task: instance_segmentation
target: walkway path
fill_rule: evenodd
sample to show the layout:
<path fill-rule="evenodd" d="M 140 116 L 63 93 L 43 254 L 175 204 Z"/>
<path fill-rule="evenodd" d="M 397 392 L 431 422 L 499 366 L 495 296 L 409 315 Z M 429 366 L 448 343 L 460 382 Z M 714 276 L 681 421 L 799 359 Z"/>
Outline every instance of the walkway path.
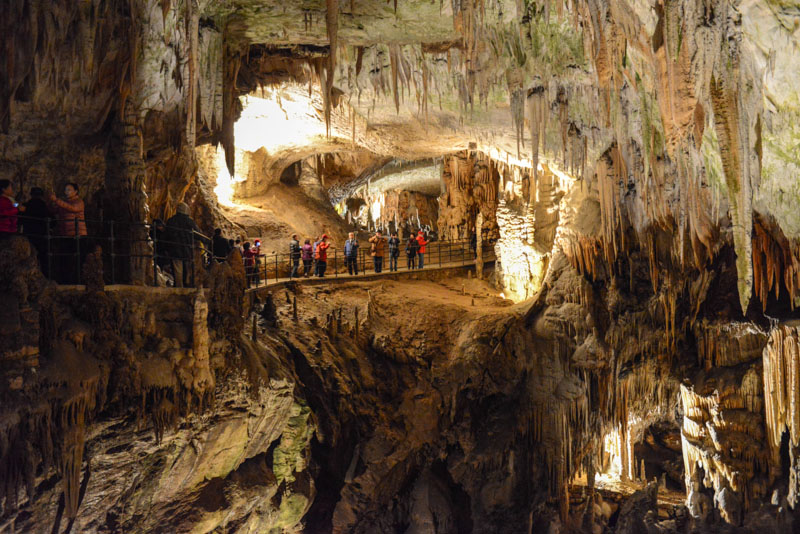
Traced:
<path fill-rule="evenodd" d="M 288 278 L 271 279 L 265 285 L 263 279 L 258 287 L 252 287 L 246 290 L 250 293 L 267 292 L 284 287 L 290 283 L 313 285 L 344 283 L 354 281 L 368 281 L 380 279 L 414 279 L 446 276 L 450 273 L 463 275 L 466 271 L 474 271 L 476 261 L 458 261 L 427 266 L 422 269 L 414 269 L 410 270 L 404 267 L 396 271 L 385 270 L 378 274 L 372 271 L 362 272 L 357 275 L 350 275 L 346 273 L 330 273 L 323 278 L 311 276 L 307 278 L 300 277 L 292 279 Z M 493 255 L 484 260 L 484 268 L 494 264 L 495 259 Z"/>

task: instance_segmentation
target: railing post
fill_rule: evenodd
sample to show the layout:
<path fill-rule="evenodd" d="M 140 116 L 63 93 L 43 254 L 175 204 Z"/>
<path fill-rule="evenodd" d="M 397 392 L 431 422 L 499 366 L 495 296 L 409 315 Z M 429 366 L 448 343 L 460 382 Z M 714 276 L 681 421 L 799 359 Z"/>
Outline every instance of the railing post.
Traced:
<path fill-rule="evenodd" d="M 158 253 L 157 228 L 151 225 L 153 240 L 152 268 L 153 270 L 153 284 L 156 288 L 158 285 L 157 267 Z"/>
<path fill-rule="evenodd" d="M 52 280 L 53 279 L 51 255 L 52 255 L 51 240 L 51 218 L 47 217 L 46 220 L 46 245 L 47 267 L 47 277 Z"/>
<path fill-rule="evenodd" d="M 279 269 L 278 254 L 276 251 L 275 256 L 275 270 L 276 282 L 278 282 L 279 278 Z M 266 276 L 265 278 L 265 283 L 266 281 Z"/>
<path fill-rule="evenodd" d="M 442 242 L 440 240 L 439 242 L 439 246 L 437 247 L 438 251 L 439 266 L 441 269 L 442 265 L 442 253 L 441 246 Z"/>
<path fill-rule="evenodd" d="M 191 230 L 191 252 L 190 256 L 191 268 L 191 287 L 195 287 L 195 263 L 194 259 L 195 245 L 195 239 L 194 230 Z"/>
<path fill-rule="evenodd" d="M 110 225 L 110 254 L 111 264 L 110 266 L 111 274 L 110 278 L 112 286 L 115 282 L 115 250 L 114 227 L 114 220 L 109 221 Z"/>
<path fill-rule="evenodd" d="M 76 284 L 80 285 L 81 277 L 80 252 L 79 220 L 75 216 L 74 221 L 74 228 L 75 232 L 74 236 L 75 240 L 75 252 L 76 256 L 75 260 L 76 266 L 77 280 Z"/>
<path fill-rule="evenodd" d="M 334 249 L 334 271 L 335 277 L 338 277 L 337 260 L 337 251 L 338 250 Z"/>

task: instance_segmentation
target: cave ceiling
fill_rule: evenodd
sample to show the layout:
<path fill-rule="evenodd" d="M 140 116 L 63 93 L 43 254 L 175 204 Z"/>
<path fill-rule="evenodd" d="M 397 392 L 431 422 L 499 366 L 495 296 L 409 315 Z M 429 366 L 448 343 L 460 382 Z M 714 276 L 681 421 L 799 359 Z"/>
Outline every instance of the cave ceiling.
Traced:
<path fill-rule="evenodd" d="M 344 0 L 339 3 L 338 38 L 341 44 L 356 46 L 367 46 L 377 44 L 404 44 L 437 43 L 458 40 L 459 34 L 454 30 L 452 8 L 449 2 L 422 0 L 399 1 L 395 3 L 369 0 Z M 327 8 L 325 0 L 303 0 L 290 2 L 253 0 L 234 0 L 230 6 L 231 14 L 227 27 L 233 36 L 254 44 L 327 46 L 329 42 L 325 23 Z"/>

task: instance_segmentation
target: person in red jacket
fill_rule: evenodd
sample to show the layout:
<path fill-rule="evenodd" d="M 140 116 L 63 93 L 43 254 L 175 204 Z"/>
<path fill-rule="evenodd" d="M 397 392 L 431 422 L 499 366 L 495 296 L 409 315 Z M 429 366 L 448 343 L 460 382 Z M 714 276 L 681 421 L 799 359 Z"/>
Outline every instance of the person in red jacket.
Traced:
<path fill-rule="evenodd" d="M 418 269 L 422 269 L 424 265 L 424 255 L 426 251 L 426 246 L 430 242 L 426 240 L 422 230 L 420 230 L 416 238 L 419 246 L 419 249 L 417 253 L 418 259 Z"/>
<path fill-rule="evenodd" d="M 9 180 L 5 179 L 0 180 L 0 237 L 5 237 L 17 233 L 17 225 L 18 221 L 17 216 L 20 211 L 24 211 L 24 207 L 20 206 L 13 197 L 13 188 Z"/>
<path fill-rule="evenodd" d="M 251 248 L 251 244 L 249 242 L 245 242 L 243 246 L 243 258 L 246 274 L 248 288 L 254 285 L 258 286 L 259 276 L 256 267 L 256 260 L 257 254 L 254 248 Z"/>
<path fill-rule="evenodd" d="M 318 275 L 320 278 L 324 277 L 327 265 L 327 250 L 331 245 L 327 242 L 328 236 L 323 234 L 319 243 L 318 243 L 316 252 L 318 269 Z"/>

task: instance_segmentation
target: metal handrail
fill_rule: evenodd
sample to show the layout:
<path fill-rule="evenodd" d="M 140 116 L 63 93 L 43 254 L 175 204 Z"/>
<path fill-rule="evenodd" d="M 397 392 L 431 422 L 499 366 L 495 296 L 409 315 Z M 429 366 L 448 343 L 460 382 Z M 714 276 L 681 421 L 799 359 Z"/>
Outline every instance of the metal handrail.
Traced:
<path fill-rule="evenodd" d="M 60 279 L 61 283 L 80 283 L 82 263 L 87 253 L 99 245 L 103 253 L 105 279 L 109 284 L 146 282 L 132 279 L 133 263 L 137 259 L 148 263 L 152 271 L 152 285 L 158 285 L 158 271 L 172 265 L 173 277 L 177 274 L 173 262 L 183 262 L 182 268 L 191 267 L 189 286 L 195 286 L 196 266 L 194 253 L 199 247 L 203 252 L 203 265 L 208 268 L 215 259 L 210 251 L 211 238 L 192 229 L 189 242 L 171 239 L 169 232 L 188 232 L 188 230 L 168 227 L 164 221 L 164 235 L 151 223 L 69 218 L 58 219 L 54 218 L 41 219 L 20 214 L 13 217 L 18 221 L 18 232 L 30 239 L 39 254 L 42 269 L 46 276 L 53 277 L 55 263 L 61 269 L 73 259 L 75 263 L 69 267 L 70 274 Z M 243 258 L 247 272 L 248 285 L 260 286 L 274 279 L 288 278 L 293 267 L 292 252 L 287 253 L 257 254 L 251 266 L 248 258 Z M 425 265 L 464 264 L 476 256 L 471 239 L 433 240 L 426 245 Z M 331 269 L 326 272 L 336 277 L 347 272 L 347 262 L 339 249 L 332 247 L 328 249 L 327 266 Z M 367 247 L 359 247 L 354 263 L 355 270 L 360 273 L 376 272 L 376 265 Z M 398 245 L 397 270 L 411 271 L 411 262 L 403 262 L 407 242 L 404 238 Z M 72 235 L 61 235 L 54 232 L 54 225 L 60 222 L 71 222 L 74 226 Z M 381 272 L 392 272 L 387 242 L 384 247 Z M 26 223 L 34 222 L 40 227 L 44 224 L 45 233 L 25 232 Z M 177 247 L 187 247 L 191 252 L 189 258 L 169 251 Z M 482 240 L 484 252 L 492 252 L 493 242 Z M 301 252 L 297 274 L 305 268 Z M 310 266 L 315 272 L 320 260 L 313 259 Z M 87 235 L 80 235 L 81 222 L 86 226 Z M 147 247 L 139 249 L 138 244 Z"/>
<path fill-rule="evenodd" d="M 289 278 L 293 267 L 292 252 L 277 253 L 259 254 L 253 257 L 255 264 L 250 264 L 249 258 L 243 258 L 248 278 L 248 287 L 260 287 L 267 284 L 271 280 L 277 281 Z M 450 264 L 464 264 L 475 259 L 477 255 L 470 239 L 430 241 L 426 246 L 424 266 L 442 266 Z M 326 267 L 333 267 L 325 272 L 335 277 L 347 274 L 347 266 L 339 249 L 332 247 L 327 250 Z M 371 253 L 359 246 L 355 262 L 358 273 L 375 273 L 375 263 L 369 260 Z M 411 268 L 408 261 L 403 264 L 400 259 L 406 257 L 405 250 L 406 241 L 400 241 L 397 271 L 419 270 L 420 267 Z M 381 272 L 391 272 L 387 245 L 382 258 Z M 494 242 L 490 240 L 482 240 L 482 250 L 487 257 L 493 252 Z M 301 252 L 297 278 L 303 278 L 304 263 Z M 308 277 L 317 277 L 317 267 L 320 260 L 312 259 L 311 264 L 314 274 Z"/>
<path fill-rule="evenodd" d="M 73 217 L 63 218 L 40 218 L 20 214 L 12 216 L 0 216 L 0 221 L 11 218 L 16 220 L 17 233 L 30 239 L 39 256 L 40 265 L 46 276 L 53 277 L 56 263 L 64 276 L 55 276 L 63 283 L 80 283 L 83 258 L 98 245 L 102 249 L 106 282 L 111 284 L 136 282 L 123 274 L 134 269 L 130 263 L 119 273 L 118 261 L 126 259 L 131 261 L 135 259 L 149 260 L 153 268 L 153 284 L 158 285 L 157 273 L 160 260 L 175 260 L 190 262 L 192 287 L 195 279 L 194 251 L 199 244 L 211 243 L 211 239 L 202 233 L 192 229 L 188 242 L 158 235 L 152 223 L 89 219 Z M 192 252 L 188 258 L 168 252 L 170 248 L 189 247 Z M 60 233 L 55 230 L 57 224 L 63 229 L 65 222 L 74 225 L 69 233 Z M 168 226 L 165 221 L 165 231 L 189 234 L 188 230 Z M 25 227 L 44 228 L 44 232 L 26 231 Z M 136 245 L 143 245 L 147 248 L 138 252 Z M 81 226 L 85 226 L 87 234 L 81 235 Z M 75 263 L 67 267 L 73 258 Z"/>

